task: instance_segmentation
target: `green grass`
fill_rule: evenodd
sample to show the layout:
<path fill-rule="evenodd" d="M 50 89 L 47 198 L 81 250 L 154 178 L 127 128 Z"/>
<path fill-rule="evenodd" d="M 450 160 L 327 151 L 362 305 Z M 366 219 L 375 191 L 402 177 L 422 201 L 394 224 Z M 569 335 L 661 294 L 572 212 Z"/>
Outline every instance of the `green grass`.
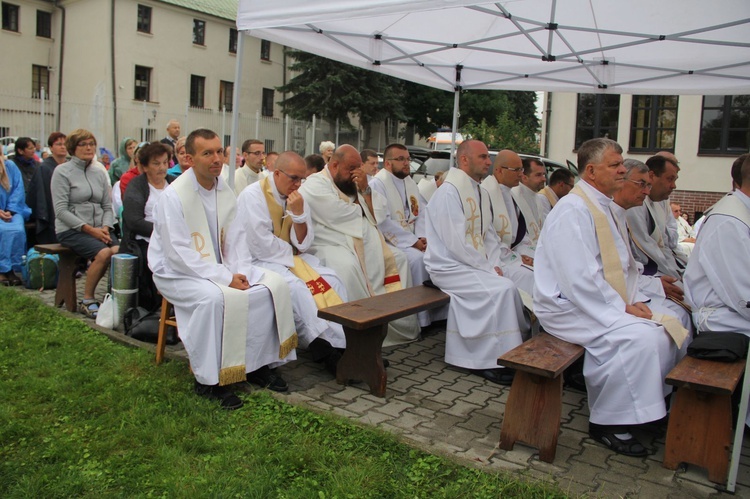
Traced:
<path fill-rule="evenodd" d="M 33 299 L 3 287 L 0 292 L 0 497 L 142 496 L 147 497 L 313 497 L 317 498 L 414 497 L 564 497 L 548 485 L 523 482 L 516 477 L 482 472 L 408 447 L 390 435 L 278 401 L 263 391 L 245 395 L 246 407 L 234 412 L 220 411 L 218 404 L 199 398 L 192 393 L 192 379 L 185 363 L 171 362 L 155 367 L 152 353 L 115 344 L 103 335 Z"/>

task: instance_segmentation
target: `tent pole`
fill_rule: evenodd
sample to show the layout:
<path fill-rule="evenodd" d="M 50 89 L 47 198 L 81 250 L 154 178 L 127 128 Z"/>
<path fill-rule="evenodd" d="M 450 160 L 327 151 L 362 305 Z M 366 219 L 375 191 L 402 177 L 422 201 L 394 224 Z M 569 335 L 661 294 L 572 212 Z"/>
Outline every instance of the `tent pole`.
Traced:
<path fill-rule="evenodd" d="M 239 111 L 239 96 L 241 85 L 242 65 L 243 59 L 244 31 L 239 31 L 238 34 L 236 58 L 235 76 L 233 90 L 232 117 L 230 144 L 230 150 L 228 183 L 233 192 L 234 191 L 236 159 L 235 151 L 237 147 Z"/>
<path fill-rule="evenodd" d="M 451 140 L 450 163 L 453 167 L 456 147 L 456 136 L 458 127 L 459 105 L 461 85 L 460 87 L 462 66 L 457 64 L 456 69 L 456 83 L 454 93 L 454 101 L 453 116 L 451 132 Z"/>

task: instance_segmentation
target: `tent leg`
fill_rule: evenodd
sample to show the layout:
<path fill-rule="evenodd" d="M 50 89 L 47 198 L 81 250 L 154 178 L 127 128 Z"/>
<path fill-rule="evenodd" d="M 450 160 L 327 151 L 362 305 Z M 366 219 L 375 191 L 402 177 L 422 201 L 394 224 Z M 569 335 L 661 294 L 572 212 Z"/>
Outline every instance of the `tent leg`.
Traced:
<path fill-rule="evenodd" d="M 746 365 L 738 416 L 736 425 L 728 476 L 726 490 L 733 493 L 735 489 L 745 427 L 745 415 L 747 414 L 748 402 L 750 395 L 750 348 L 749 350 Z"/>
<path fill-rule="evenodd" d="M 242 65 L 243 59 L 242 55 L 244 42 L 245 31 L 238 31 L 235 76 L 233 90 L 232 119 L 230 143 L 229 174 L 228 183 L 233 192 L 234 190 L 236 160 L 236 151 L 238 139 L 239 97 L 241 86 Z"/>
<path fill-rule="evenodd" d="M 451 145 L 451 150 L 450 154 L 451 160 L 451 167 L 453 164 L 455 155 L 456 145 L 456 135 L 458 126 L 459 106 L 460 94 L 460 90 L 456 89 L 454 93 L 454 104 L 452 124 Z"/>

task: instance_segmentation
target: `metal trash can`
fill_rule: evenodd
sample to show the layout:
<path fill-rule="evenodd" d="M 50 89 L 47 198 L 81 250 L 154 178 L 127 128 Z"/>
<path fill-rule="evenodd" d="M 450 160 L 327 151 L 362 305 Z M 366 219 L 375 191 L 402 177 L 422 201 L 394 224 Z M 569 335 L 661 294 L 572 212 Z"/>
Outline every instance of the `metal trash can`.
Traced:
<path fill-rule="evenodd" d="M 111 257 L 110 277 L 111 291 L 114 307 L 114 327 L 117 328 L 123 323 L 123 318 L 126 311 L 130 308 L 137 306 L 138 281 L 138 272 L 139 266 L 138 257 L 128 254 L 118 254 Z"/>

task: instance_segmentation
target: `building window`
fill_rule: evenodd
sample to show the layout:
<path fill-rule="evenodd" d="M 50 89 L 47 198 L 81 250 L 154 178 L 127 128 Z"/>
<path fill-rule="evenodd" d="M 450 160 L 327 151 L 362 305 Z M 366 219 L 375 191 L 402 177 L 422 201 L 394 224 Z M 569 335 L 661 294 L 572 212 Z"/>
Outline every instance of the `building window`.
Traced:
<path fill-rule="evenodd" d="M 195 75 L 191 75 L 190 94 L 190 106 L 197 108 L 204 108 L 205 81 L 205 77 Z"/>
<path fill-rule="evenodd" d="M 575 144 L 575 150 L 585 141 L 594 138 L 604 137 L 617 140 L 620 95 L 590 94 L 578 94 L 577 118 Z"/>
<path fill-rule="evenodd" d="M 238 36 L 238 32 L 235 28 L 230 28 L 229 33 L 229 47 L 228 49 L 230 53 L 236 54 L 237 50 Z"/>
<path fill-rule="evenodd" d="M 737 95 L 733 96 L 704 96 L 703 103 L 702 121 L 699 148 L 699 153 L 714 154 L 729 154 L 734 155 L 748 152 L 750 143 L 750 95 Z"/>
<path fill-rule="evenodd" d="M 205 45 L 205 21 L 194 19 L 193 22 L 193 43 L 199 45 Z"/>
<path fill-rule="evenodd" d="M 219 110 L 224 109 L 229 112 L 232 112 L 233 92 L 234 86 L 232 82 L 220 81 Z"/>
<path fill-rule="evenodd" d="M 49 99 L 49 71 L 46 66 L 32 65 L 32 98 L 41 98 L 42 88 L 44 88 L 45 94 L 45 99 Z"/>
<path fill-rule="evenodd" d="M 153 128 L 140 128 L 140 136 L 142 141 L 152 142 L 157 140 L 157 130 Z"/>
<path fill-rule="evenodd" d="M 2 29 L 15 32 L 19 32 L 19 6 L 10 3 L 2 2 Z"/>
<path fill-rule="evenodd" d="M 674 151 L 678 101 L 678 96 L 653 96 L 637 95 L 633 97 L 630 142 L 630 150 L 636 152 L 655 152 L 661 150 Z"/>
<path fill-rule="evenodd" d="M 274 90 L 272 89 L 263 88 L 262 93 L 262 116 L 272 117 L 274 109 Z"/>
<path fill-rule="evenodd" d="M 50 12 L 39 10 L 37 10 L 36 27 L 36 36 L 46 38 L 51 38 L 51 21 L 52 15 Z"/>
<path fill-rule="evenodd" d="M 151 33 L 151 26 L 152 8 L 148 6 L 140 5 L 140 3 L 137 7 L 137 31 L 144 33 Z"/>
<path fill-rule="evenodd" d="M 271 42 L 267 40 L 261 40 L 261 45 L 260 56 L 261 60 L 268 61 L 270 61 L 271 57 Z"/>
<path fill-rule="evenodd" d="M 134 95 L 134 100 L 141 101 L 150 101 L 150 86 L 151 68 L 140 66 L 135 66 Z"/>
<path fill-rule="evenodd" d="M 268 152 L 274 150 L 274 145 L 275 141 L 272 139 L 265 139 L 264 142 L 264 150 Z"/>
<path fill-rule="evenodd" d="M 2 126 L 0 126 L 0 136 L 6 137 L 7 136 L 11 135 L 10 131 L 10 127 Z"/>

